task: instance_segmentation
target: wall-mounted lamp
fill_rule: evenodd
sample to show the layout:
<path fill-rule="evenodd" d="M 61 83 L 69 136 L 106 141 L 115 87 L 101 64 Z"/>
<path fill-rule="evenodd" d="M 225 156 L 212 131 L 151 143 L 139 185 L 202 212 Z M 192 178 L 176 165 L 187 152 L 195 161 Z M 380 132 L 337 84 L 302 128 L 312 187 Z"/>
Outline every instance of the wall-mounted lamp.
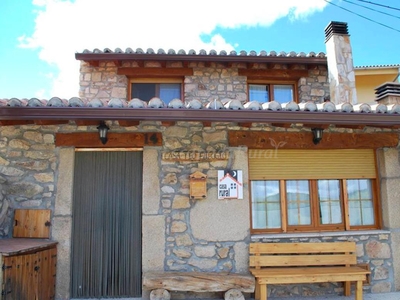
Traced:
<path fill-rule="evenodd" d="M 316 146 L 322 139 L 323 131 L 323 128 L 312 128 L 311 130 L 313 134 L 313 142 Z"/>
<path fill-rule="evenodd" d="M 99 133 L 99 137 L 102 143 L 102 144 L 106 144 L 108 140 L 107 135 L 107 131 L 108 133 L 109 128 L 105 123 L 104 121 L 101 121 L 99 126 L 97 128 Z"/>

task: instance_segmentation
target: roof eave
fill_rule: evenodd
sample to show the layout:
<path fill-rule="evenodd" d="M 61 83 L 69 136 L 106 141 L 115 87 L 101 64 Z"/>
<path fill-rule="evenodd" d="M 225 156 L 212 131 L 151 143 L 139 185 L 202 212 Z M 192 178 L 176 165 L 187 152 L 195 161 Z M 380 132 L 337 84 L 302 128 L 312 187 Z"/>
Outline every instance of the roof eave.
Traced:
<path fill-rule="evenodd" d="M 400 120 L 399 115 L 395 114 L 379 114 L 357 113 L 329 112 L 289 111 L 248 111 L 244 110 L 182 109 L 176 109 L 166 108 L 162 109 L 148 108 L 135 109 L 131 108 L 99 108 L 63 107 L 59 108 L 51 107 L 44 107 L 40 108 L 32 107 L 3 107 L 0 111 L 0 120 L 77 120 L 105 120 L 166 121 L 192 121 L 215 122 L 262 123 L 298 123 L 307 124 L 358 125 L 385 127 L 400 126 Z"/>
<path fill-rule="evenodd" d="M 238 63 L 274 63 L 297 64 L 327 64 L 327 57 L 313 57 L 281 56 L 235 56 L 225 55 L 227 56 L 219 55 L 179 55 L 157 54 L 141 54 L 109 53 L 75 53 L 75 59 L 88 62 L 95 61 L 171 61 L 202 62 Z"/>

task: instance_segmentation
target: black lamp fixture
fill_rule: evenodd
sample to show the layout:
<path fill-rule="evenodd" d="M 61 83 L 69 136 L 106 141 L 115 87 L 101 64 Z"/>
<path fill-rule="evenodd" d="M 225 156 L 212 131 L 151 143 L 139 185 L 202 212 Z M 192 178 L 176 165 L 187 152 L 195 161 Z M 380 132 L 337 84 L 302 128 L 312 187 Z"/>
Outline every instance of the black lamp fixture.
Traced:
<path fill-rule="evenodd" d="M 109 128 L 105 123 L 104 121 L 101 121 L 99 126 L 97 128 L 99 133 L 99 137 L 102 143 L 102 144 L 106 144 L 108 140 L 107 135 L 107 131 L 108 133 Z"/>
<path fill-rule="evenodd" d="M 313 142 L 316 146 L 322 139 L 323 131 L 323 128 L 312 128 L 311 130 L 313 134 Z"/>

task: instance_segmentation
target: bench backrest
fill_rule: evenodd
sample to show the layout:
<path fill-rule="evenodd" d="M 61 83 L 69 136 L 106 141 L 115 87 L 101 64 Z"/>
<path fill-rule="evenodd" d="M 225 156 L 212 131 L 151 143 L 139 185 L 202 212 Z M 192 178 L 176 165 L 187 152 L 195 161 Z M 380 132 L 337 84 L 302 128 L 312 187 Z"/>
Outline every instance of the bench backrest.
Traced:
<path fill-rule="evenodd" d="M 264 267 L 278 267 L 309 266 L 334 266 L 353 265 L 357 263 L 356 250 L 356 246 L 354 242 L 330 242 L 328 243 L 251 243 L 249 248 L 250 258 L 250 267 L 258 269 Z"/>

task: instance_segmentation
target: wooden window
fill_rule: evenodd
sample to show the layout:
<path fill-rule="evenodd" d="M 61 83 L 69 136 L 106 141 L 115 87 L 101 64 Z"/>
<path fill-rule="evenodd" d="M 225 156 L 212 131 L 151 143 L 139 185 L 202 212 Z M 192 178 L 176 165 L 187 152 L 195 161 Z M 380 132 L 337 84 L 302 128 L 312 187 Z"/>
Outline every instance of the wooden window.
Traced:
<path fill-rule="evenodd" d="M 256 233 L 269 232 L 326 231 L 368 229 L 379 229 L 378 199 L 376 191 L 377 183 L 374 151 L 370 149 L 322 150 L 290 150 L 282 149 L 274 154 L 269 150 L 249 150 L 249 175 L 250 179 L 252 232 Z M 320 157 L 320 163 L 316 163 Z"/>
<path fill-rule="evenodd" d="M 144 101 L 148 102 L 151 98 L 156 97 L 160 98 L 166 105 L 172 100 L 176 98 L 181 99 L 182 93 L 182 79 L 176 78 L 137 78 L 131 79 L 130 90 L 130 98 L 138 98 Z"/>
<path fill-rule="evenodd" d="M 268 83 L 257 81 L 251 81 L 248 85 L 248 89 L 249 101 L 257 101 L 261 103 L 272 101 L 276 101 L 280 103 L 286 103 L 292 101 L 297 101 L 295 90 L 296 86 L 295 83 L 289 82 L 276 82 Z"/>

